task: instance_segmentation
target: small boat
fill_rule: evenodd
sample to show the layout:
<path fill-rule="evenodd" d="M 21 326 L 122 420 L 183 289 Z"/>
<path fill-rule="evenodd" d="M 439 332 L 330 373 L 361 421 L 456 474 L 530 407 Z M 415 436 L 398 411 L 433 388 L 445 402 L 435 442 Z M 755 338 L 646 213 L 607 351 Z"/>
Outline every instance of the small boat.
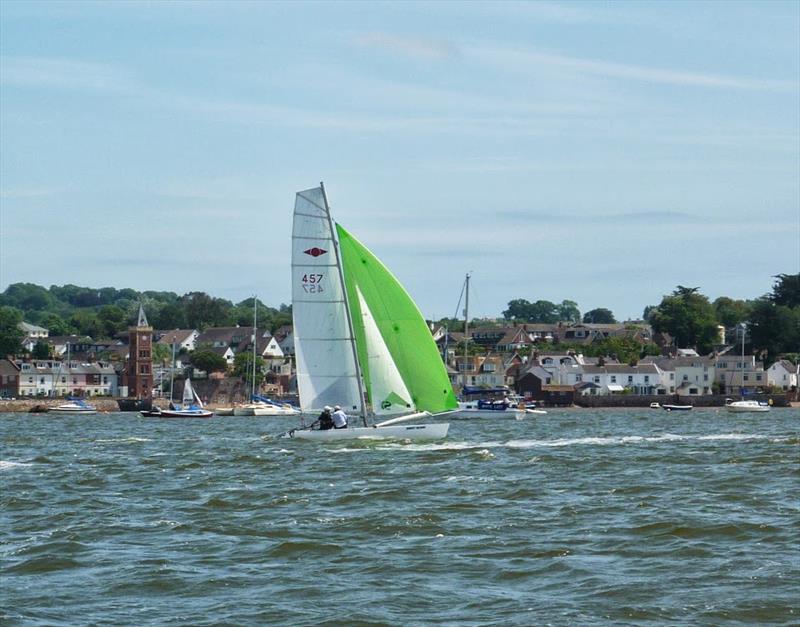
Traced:
<path fill-rule="evenodd" d="M 98 413 L 96 407 L 87 403 L 81 399 L 70 399 L 69 402 L 50 408 L 48 413 L 66 415 L 89 415 Z"/>
<path fill-rule="evenodd" d="M 458 413 L 504 413 L 513 414 L 517 416 L 528 414 L 546 414 L 546 410 L 536 409 L 535 404 L 527 403 L 514 404 L 507 399 L 487 400 L 482 399 L 475 401 L 459 401 L 458 406 Z"/>
<path fill-rule="evenodd" d="M 665 404 L 664 404 L 660 407 L 667 411 L 688 411 L 693 409 L 692 405 Z"/>
<path fill-rule="evenodd" d="M 660 409 L 661 407 L 660 403 L 656 402 L 652 402 L 649 407 L 651 408 L 649 409 Z"/>
<path fill-rule="evenodd" d="M 238 416 L 282 416 L 297 415 L 301 413 L 300 409 L 287 403 L 279 403 L 268 398 L 256 395 L 252 395 L 251 403 L 233 407 L 233 415 Z"/>
<path fill-rule="evenodd" d="M 769 412 L 771 408 L 769 404 L 764 402 L 760 402 L 755 400 L 744 400 L 734 401 L 731 399 L 726 399 L 725 406 L 726 410 L 733 413 L 741 413 L 754 412 L 758 413 Z"/>
<path fill-rule="evenodd" d="M 359 439 L 437 440 L 446 437 L 449 423 L 399 424 L 457 410 L 457 402 L 436 344 L 418 307 L 398 281 L 376 256 L 340 225 L 333 222 L 324 189 L 321 185 L 298 193 L 294 207 L 292 242 L 292 304 L 299 399 L 302 412 L 318 414 L 325 406 L 340 405 L 362 424 L 339 429 L 315 430 L 303 425 L 287 432 L 286 437 L 323 442 Z M 381 422 L 370 424 L 376 417 L 388 417 Z"/>
<path fill-rule="evenodd" d="M 171 401 L 168 409 L 155 408 L 149 411 L 140 412 L 141 415 L 147 417 L 172 418 L 211 418 L 215 413 L 205 409 L 202 402 L 192 388 L 190 379 L 187 378 L 184 385 L 183 398 L 182 404 L 176 404 Z"/>
<path fill-rule="evenodd" d="M 230 416 L 234 415 L 235 407 L 219 407 L 214 409 L 214 413 L 219 416 Z"/>

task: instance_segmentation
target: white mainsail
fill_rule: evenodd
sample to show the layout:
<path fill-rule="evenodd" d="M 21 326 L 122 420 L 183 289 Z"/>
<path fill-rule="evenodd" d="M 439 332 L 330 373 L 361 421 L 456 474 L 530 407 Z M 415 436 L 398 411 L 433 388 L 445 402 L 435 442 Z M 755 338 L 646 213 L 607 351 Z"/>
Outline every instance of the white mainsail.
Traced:
<path fill-rule="evenodd" d="M 354 341 L 349 324 L 337 246 L 322 187 L 297 192 L 294 213 L 292 239 L 292 293 L 294 336 L 297 365 L 297 382 L 302 411 L 317 411 L 328 405 L 341 405 L 347 412 L 362 413 L 362 403 L 358 373 L 353 346 Z"/>
<path fill-rule="evenodd" d="M 401 376 L 360 289 L 356 288 L 364 327 L 368 360 L 369 378 L 369 397 L 373 402 L 372 412 L 377 415 L 384 415 L 413 412 L 416 408 L 411 400 L 411 395 Z"/>

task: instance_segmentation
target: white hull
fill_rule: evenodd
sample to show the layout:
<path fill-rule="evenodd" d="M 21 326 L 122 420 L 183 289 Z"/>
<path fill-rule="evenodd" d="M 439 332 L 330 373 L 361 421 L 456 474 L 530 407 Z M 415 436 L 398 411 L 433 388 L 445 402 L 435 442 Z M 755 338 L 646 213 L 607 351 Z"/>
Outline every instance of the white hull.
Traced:
<path fill-rule="evenodd" d="M 761 404 L 756 401 L 736 401 L 726 404 L 725 408 L 728 411 L 734 413 L 747 413 L 756 412 L 761 413 L 770 411 L 770 406 Z"/>
<path fill-rule="evenodd" d="M 215 410 L 214 408 L 214 413 L 219 416 L 230 416 L 234 415 L 234 408 L 216 408 Z"/>
<path fill-rule="evenodd" d="M 290 438 L 319 441 L 334 441 L 364 439 L 434 440 L 446 438 L 450 423 L 432 423 L 428 424 L 392 425 L 381 427 L 351 427 L 344 429 L 315 430 L 301 429 L 293 430 L 288 433 Z"/>
<path fill-rule="evenodd" d="M 90 415 L 98 413 L 96 407 L 83 403 L 67 403 L 65 404 L 56 406 L 49 409 L 47 413 L 61 415 Z"/>
<path fill-rule="evenodd" d="M 265 404 L 263 405 L 247 405 L 233 408 L 233 416 L 290 416 L 297 415 L 301 412 L 288 406 L 273 406 Z"/>

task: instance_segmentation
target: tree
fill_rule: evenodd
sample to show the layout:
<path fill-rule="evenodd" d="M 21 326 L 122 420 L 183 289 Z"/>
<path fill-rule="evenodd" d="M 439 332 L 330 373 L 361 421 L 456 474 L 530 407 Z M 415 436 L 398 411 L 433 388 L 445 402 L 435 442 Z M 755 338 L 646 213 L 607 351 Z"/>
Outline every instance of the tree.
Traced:
<path fill-rule="evenodd" d="M 777 305 L 767 297 L 757 300 L 752 309 L 750 324 L 751 345 L 755 351 L 766 351 L 766 364 L 773 364 L 783 352 L 796 352 L 800 346 L 800 306 L 790 307 L 783 305 Z"/>
<path fill-rule="evenodd" d="M 583 323 L 606 324 L 612 324 L 617 322 L 611 310 L 604 308 L 597 308 L 586 312 L 583 317 Z"/>
<path fill-rule="evenodd" d="M 49 359 L 51 351 L 51 347 L 47 342 L 38 341 L 34 346 L 31 352 L 32 357 L 36 359 Z"/>
<path fill-rule="evenodd" d="M 502 313 L 505 319 L 510 320 L 529 321 L 531 314 L 531 303 L 524 299 L 516 299 L 508 302 L 508 308 Z"/>
<path fill-rule="evenodd" d="M 61 336 L 68 335 L 74 332 L 70 325 L 57 314 L 53 313 L 49 313 L 44 315 L 40 323 L 43 327 L 47 328 L 51 336 Z"/>
<path fill-rule="evenodd" d="M 794 275 L 780 274 L 773 277 L 777 280 L 773 287 L 773 292 L 769 299 L 775 304 L 790 307 L 800 307 L 800 273 Z"/>
<path fill-rule="evenodd" d="M 712 303 L 718 322 L 728 328 L 734 327 L 739 324 L 745 321 L 749 318 L 751 307 L 746 301 L 740 300 L 735 300 L 728 297 L 719 297 Z"/>
<path fill-rule="evenodd" d="M 233 374 L 239 377 L 252 386 L 253 376 L 253 355 L 249 351 L 240 353 L 235 356 Z M 256 389 L 259 388 L 264 378 L 263 370 L 264 366 L 264 361 L 260 356 L 256 356 L 256 375 L 255 379 L 256 383 Z"/>
<path fill-rule="evenodd" d="M 206 350 L 192 352 L 191 359 L 192 365 L 201 370 L 208 373 L 215 372 L 226 372 L 228 364 L 224 357 L 212 351 Z"/>
<path fill-rule="evenodd" d="M 186 317 L 186 321 L 191 328 L 203 329 L 207 327 L 220 326 L 224 326 L 230 323 L 230 319 L 228 313 L 232 307 L 232 303 L 223 299 L 213 298 L 207 294 L 202 292 L 193 292 L 184 296 L 181 300 L 184 307 Z"/>
<path fill-rule="evenodd" d="M 581 314 L 576 302 L 569 300 L 563 300 L 561 304 L 557 306 L 557 313 L 558 319 L 563 321 L 578 322 L 581 320 Z"/>
<path fill-rule="evenodd" d="M 14 355 L 22 350 L 21 343 L 24 337 L 24 333 L 19 329 L 18 324 L 23 321 L 22 313 L 16 308 L 3 305 L 0 309 L 0 356 Z"/>
<path fill-rule="evenodd" d="M 98 312 L 97 318 L 102 328 L 105 337 L 112 337 L 117 333 L 123 331 L 127 325 L 125 312 L 119 307 L 115 305 L 103 305 Z"/>
<path fill-rule="evenodd" d="M 710 352 L 717 336 L 717 321 L 713 307 L 706 297 L 698 293 L 698 288 L 688 288 L 679 285 L 673 293 L 664 297 L 656 309 L 651 312 L 650 321 L 655 331 L 668 333 L 675 338 L 678 347 L 695 347 L 702 354 Z"/>

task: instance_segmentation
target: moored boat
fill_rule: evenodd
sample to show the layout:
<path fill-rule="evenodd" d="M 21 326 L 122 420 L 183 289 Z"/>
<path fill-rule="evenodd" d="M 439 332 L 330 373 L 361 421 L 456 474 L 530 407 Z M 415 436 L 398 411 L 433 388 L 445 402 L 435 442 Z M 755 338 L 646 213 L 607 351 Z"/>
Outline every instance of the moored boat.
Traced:
<path fill-rule="evenodd" d="M 771 408 L 768 403 L 761 402 L 754 400 L 743 400 L 735 401 L 731 399 L 726 399 L 725 407 L 727 411 L 734 413 L 743 413 L 754 412 L 758 413 L 769 412 Z"/>
<path fill-rule="evenodd" d="M 96 407 L 87 403 L 81 399 L 71 399 L 69 402 L 49 408 L 48 413 L 66 415 L 89 415 L 98 413 Z"/>
<path fill-rule="evenodd" d="M 667 411 L 688 411 L 693 409 L 692 405 L 667 404 L 666 404 L 665 404 L 660 407 Z"/>

